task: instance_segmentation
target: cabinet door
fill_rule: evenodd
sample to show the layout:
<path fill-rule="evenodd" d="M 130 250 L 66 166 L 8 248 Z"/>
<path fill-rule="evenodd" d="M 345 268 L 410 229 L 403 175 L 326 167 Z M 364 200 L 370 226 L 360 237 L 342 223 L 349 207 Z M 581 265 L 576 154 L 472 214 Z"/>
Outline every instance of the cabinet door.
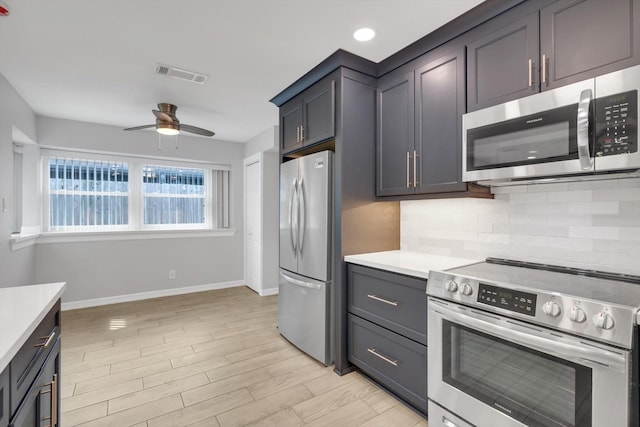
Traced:
<path fill-rule="evenodd" d="M 398 75 L 394 74 L 379 80 L 377 91 L 377 129 L 376 134 L 377 142 L 377 167 L 376 174 L 377 178 L 376 191 L 377 196 L 413 194 L 413 179 L 411 171 L 414 142 L 414 83 L 413 72 Z"/>
<path fill-rule="evenodd" d="M 415 148 L 417 155 L 417 169 L 414 173 L 417 177 L 416 193 L 430 193 L 466 190 L 466 184 L 461 181 L 461 148 L 462 134 L 461 125 L 462 115 L 465 111 L 465 55 L 464 48 L 423 66 L 415 72 L 416 105 L 415 112 L 415 121 L 416 131 Z"/>
<path fill-rule="evenodd" d="M 542 84 L 542 90 L 558 87 L 634 65 L 640 64 L 640 0 L 560 0 L 542 9 L 540 13 L 540 37 L 541 55 L 548 57 L 545 72 L 546 82 Z"/>
<path fill-rule="evenodd" d="M 309 145 L 330 139 L 335 137 L 335 81 L 331 80 L 330 81 L 318 83 L 318 86 L 310 89 L 305 93 L 303 101 L 303 112 L 304 116 L 302 132 L 302 137 L 303 145 Z"/>
<path fill-rule="evenodd" d="M 538 13 L 534 13 L 505 27 L 499 28 L 487 35 L 469 44 L 467 51 L 467 110 L 472 111 L 533 94 L 539 92 L 538 33 Z M 493 22 L 489 21 L 486 25 L 491 26 Z"/>
<path fill-rule="evenodd" d="M 9 401 L 9 395 L 10 391 L 9 384 L 9 366 L 0 374 L 0 426 L 5 427 L 8 425 L 10 416 Z"/>
<path fill-rule="evenodd" d="M 286 152 L 294 150 L 301 147 L 302 143 L 300 135 L 303 115 L 302 104 L 301 98 L 295 98 L 285 104 L 280 109 L 280 117 L 279 121 L 280 125 L 280 147 L 282 152 Z"/>

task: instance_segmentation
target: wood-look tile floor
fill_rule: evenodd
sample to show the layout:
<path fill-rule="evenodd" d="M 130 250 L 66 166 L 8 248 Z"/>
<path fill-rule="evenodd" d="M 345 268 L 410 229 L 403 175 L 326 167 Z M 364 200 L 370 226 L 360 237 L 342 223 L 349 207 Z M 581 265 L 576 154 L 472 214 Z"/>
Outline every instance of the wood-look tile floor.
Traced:
<path fill-rule="evenodd" d="M 277 333 L 277 296 L 261 297 L 245 287 L 227 289 L 62 312 L 62 351 L 61 426 L 159 427 L 296 426 L 428 426 L 425 420 L 356 372 L 341 377 L 298 350 Z"/>

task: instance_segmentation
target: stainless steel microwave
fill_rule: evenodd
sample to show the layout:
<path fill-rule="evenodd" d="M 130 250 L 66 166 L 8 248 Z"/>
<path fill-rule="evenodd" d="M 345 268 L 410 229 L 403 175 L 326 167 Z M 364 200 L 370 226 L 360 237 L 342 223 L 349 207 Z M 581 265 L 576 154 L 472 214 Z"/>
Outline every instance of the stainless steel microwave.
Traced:
<path fill-rule="evenodd" d="M 640 84 L 640 65 L 598 77 L 473 112 L 463 115 L 463 181 L 488 181 L 492 184 L 502 181 L 515 183 L 532 179 L 563 177 L 605 176 L 616 170 L 637 174 L 640 169 L 640 153 L 638 149 L 638 107 Z"/>

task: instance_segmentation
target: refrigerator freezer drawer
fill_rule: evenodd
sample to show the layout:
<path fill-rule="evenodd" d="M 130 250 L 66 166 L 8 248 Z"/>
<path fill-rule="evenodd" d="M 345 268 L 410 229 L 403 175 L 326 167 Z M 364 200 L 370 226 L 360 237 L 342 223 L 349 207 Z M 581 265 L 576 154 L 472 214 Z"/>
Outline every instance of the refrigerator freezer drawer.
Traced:
<path fill-rule="evenodd" d="M 280 274 L 279 289 L 278 326 L 280 334 L 301 350 L 326 365 L 333 362 L 331 351 L 330 330 L 330 282 L 322 282 L 310 279 L 281 270 Z"/>

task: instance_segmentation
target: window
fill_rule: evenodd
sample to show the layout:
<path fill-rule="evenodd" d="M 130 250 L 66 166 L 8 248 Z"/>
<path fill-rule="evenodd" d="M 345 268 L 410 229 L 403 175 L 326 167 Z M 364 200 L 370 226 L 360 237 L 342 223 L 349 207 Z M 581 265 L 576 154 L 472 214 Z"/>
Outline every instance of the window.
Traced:
<path fill-rule="evenodd" d="M 228 167 L 219 165 L 153 160 L 131 157 L 114 158 L 86 153 L 71 153 L 46 150 L 45 155 L 48 181 L 44 188 L 49 190 L 45 200 L 46 230 L 52 232 L 151 230 L 209 229 L 228 228 Z"/>
<path fill-rule="evenodd" d="M 14 198 L 13 202 L 14 206 L 13 233 L 20 233 L 22 228 L 22 205 L 23 183 L 23 146 L 13 143 L 13 186 Z"/>
<path fill-rule="evenodd" d="M 50 192 L 49 207 L 49 231 L 87 230 L 102 228 L 108 228 L 115 229 L 129 224 L 129 181 L 128 164 L 121 162 L 51 157 L 49 161 L 49 188 Z"/>

